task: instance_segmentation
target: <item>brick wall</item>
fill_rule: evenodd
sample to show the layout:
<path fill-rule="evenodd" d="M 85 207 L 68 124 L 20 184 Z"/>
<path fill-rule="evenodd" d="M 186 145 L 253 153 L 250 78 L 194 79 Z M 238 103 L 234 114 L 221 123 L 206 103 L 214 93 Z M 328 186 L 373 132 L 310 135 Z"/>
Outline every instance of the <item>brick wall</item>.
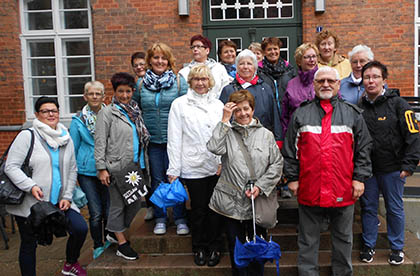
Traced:
<path fill-rule="evenodd" d="M 167 44 L 171 47 L 176 58 L 177 69 L 182 69 L 182 64 L 191 60 L 191 52 L 188 48 L 189 44 L 189 39 L 194 35 L 202 32 L 201 28 L 202 20 L 202 10 L 201 1 L 197 0 L 189 0 L 190 8 L 190 16 L 178 16 L 178 1 L 172 0 L 131 0 L 121 1 L 99 0 L 91 0 L 92 10 L 94 41 L 95 63 L 96 78 L 104 83 L 106 87 L 108 98 L 112 93 L 112 88 L 109 80 L 113 73 L 121 71 L 132 72 L 130 65 L 130 58 L 132 53 L 138 51 L 145 51 L 155 42 L 163 42 Z"/>
<path fill-rule="evenodd" d="M 414 95 L 414 81 L 414 0 L 340 0 L 326 1 L 326 11 L 322 14 L 315 14 L 314 9 L 314 0 L 302 0 L 303 36 L 304 41 L 314 41 L 316 33 L 316 26 L 322 26 L 327 29 L 330 29 L 337 33 L 340 39 L 340 46 L 338 53 L 346 55 L 356 44 L 365 44 L 372 48 L 376 59 L 384 63 L 389 69 L 389 78 L 388 83 L 390 87 L 400 88 L 402 95 Z"/>

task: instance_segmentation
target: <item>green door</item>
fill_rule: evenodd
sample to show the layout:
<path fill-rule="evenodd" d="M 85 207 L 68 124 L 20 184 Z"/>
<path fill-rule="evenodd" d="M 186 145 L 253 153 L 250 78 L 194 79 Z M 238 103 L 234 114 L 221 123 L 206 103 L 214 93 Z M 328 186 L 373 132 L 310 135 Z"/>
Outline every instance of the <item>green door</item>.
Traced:
<path fill-rule="evenodd" d="M 217 60 L 217 47 L 219 42 L 226 39 L 234 41 L 238 47 L 238 51 L 248 48 L 249 44 L 255 41 L 260 43 L 264 37 L 278 37 L 282 40 L 283 44 L 281 51 L 281 55 L 284 59 L 294 63 L 293 55 L 296 47 L 300 45 L 302 38 L 302 28 L 300 6 L 300 0 L 203 0 L 203 32 L 212 42 L 214 47 L 209 55 Z"/>

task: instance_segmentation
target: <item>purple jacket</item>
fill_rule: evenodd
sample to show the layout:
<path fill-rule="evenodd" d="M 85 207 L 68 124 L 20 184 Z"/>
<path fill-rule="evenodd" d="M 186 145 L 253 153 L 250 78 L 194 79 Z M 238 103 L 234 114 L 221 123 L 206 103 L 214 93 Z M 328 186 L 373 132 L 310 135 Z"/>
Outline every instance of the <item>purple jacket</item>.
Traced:
<path fill-rule="evenodd" d="M 301 73 L 295 77 L 288 82 L 287 89 L 282 101 L 281 121 L 283 132 L 283 138 L 287 130 L 288 125 L 294 111 L 299 107 L 301 103 L 307 100 L 311 100 L 315 97 L 315 93 L 313 85 L 313 74 L 311 80 L 308 85 L 304 85 L 301 80 Z"/>

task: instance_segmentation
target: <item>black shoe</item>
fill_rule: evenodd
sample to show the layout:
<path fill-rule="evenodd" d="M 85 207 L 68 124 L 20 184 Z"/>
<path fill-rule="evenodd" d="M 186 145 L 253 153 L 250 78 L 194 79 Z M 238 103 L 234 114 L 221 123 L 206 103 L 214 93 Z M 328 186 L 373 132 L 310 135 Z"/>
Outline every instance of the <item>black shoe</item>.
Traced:
<path fill-rule="evenodd" d="M 206 257 L 205 252 L 200 250 L 200 251 L 194 253 L 194 261 L 196 265 L 200 266 L 204 266 L 206 263 Z"/>
<path fill-rule="evenodd" d="M 388 262 L 392 265 L 399 265 L 403 263 L 404 261 L 404 252 L 401 250 L 392 250 L 389 257 Z"/>
<path fill-rule="evenodd" d="M 221 253 L 217 251 L 212 251 L 210 254 L 208 261 L 208 264 L 206 264 L 210 267 L 216 266 L 220 261 Z"/>
<path fill-rule="evenodd" d="M 121 245 L 119 245 L 117 250 L 116 255 L 121 257 L 127 260 L 134 260 L 138 259 L 138 255 L 130 246 L 128 242 L 125 243 Z"/>
<path fill-rule="evenodd" d="M 116 236 L 115 233 L 111 232 L 109 232 L 106 236 L 106 240 L 110 242 L 111 243 L 119 244 L 118 243 L 118 241 Z"/>
<path fill-rule="evenodd" d="M 373 255 L 375 254 L 375 250 L 372 248 L 365 246 L 364 246 L 359 256 L 361 261 L 363 262 L 370 263 L 373 261 Z"/>

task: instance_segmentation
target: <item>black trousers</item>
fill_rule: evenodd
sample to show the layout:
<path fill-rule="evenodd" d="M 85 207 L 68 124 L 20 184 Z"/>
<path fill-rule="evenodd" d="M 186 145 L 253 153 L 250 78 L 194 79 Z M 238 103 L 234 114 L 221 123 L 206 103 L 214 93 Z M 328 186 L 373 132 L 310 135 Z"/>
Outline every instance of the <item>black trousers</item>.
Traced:
<path fill-rule="evenodd" d="M 247 236 L 251 241 L 253 238 L 253 225 L 252 220 L 246 220 L 242 221 L 229 218 L 225 217 L 225 222 L 226 234 L 228 242 L 229 252 L 233 276 L 262 276 L 264 273 L 264 265 L 257 262 L 252 262 L 248 267 L 244 268 L 240 268 L 236 267 L 234 260 L 234 252 L 236 237 L 244 244 Z M 262 236 L 267 240 L 267 230 L 257 225 L 256 228 L 256 232 L 258 236 Z"/>
<path fill-rule="evenodd" d="M 223 221 L 223 217 L 213 211 L 208 207 L 214 188 L 216 185 L 219 177 L 216 175 L 198 179 L 181 179 L 187 186 L 190 197 L 191 208 L 190 217 L 190 222 L 192 238 L 192 251 L 195 252 L 201 250 L 209 252 L 214 251 L 221 251 L 223 248 L 222 225 Z"/>

